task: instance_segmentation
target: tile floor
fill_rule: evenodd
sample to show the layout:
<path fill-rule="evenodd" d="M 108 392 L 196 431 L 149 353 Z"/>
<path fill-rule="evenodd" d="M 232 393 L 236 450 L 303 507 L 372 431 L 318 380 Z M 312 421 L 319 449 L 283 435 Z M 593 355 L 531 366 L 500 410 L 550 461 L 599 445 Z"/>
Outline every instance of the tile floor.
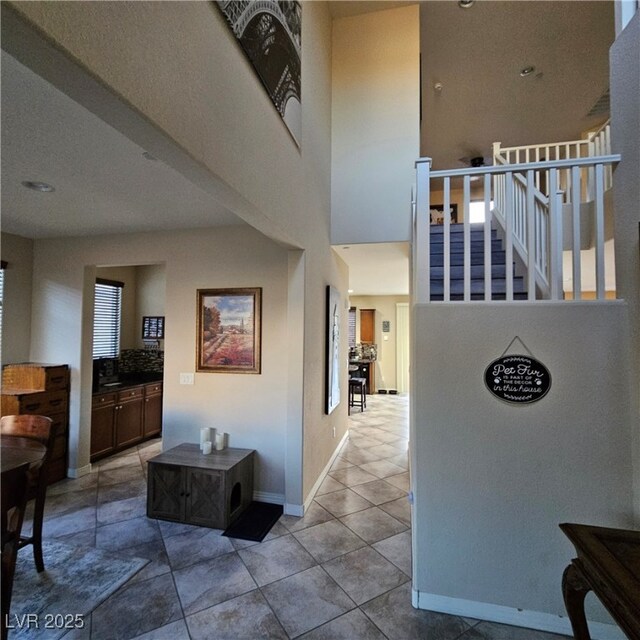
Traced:
<path fill-rule="evenodd" d="M 283 516 L 261 544 L 221 537 L 221 531 L 148 519 L 146 515 L 146 460 L 160 452 L 160 441 L 149 442 L 94 465 L 94 472 L 80 479 L 62 481 L 48 489 L 45 536 L 70 543 L 112 550 L 114 554 L 144 557 L 152 562 L 94 611 L 86 629 L 67 634 L 66 640 L 110 640 L 136 638 L 160 640 L 238 640 L 303 638 L 307 640 L 415 640 L 552 640 L 558 636 L 413 609 L 411 605 L 410 509 L 408 503 L 408 399 L 400 396 L 370 396 L 366 412 L 352 411 L 349 436 L 304 518 Z"/>

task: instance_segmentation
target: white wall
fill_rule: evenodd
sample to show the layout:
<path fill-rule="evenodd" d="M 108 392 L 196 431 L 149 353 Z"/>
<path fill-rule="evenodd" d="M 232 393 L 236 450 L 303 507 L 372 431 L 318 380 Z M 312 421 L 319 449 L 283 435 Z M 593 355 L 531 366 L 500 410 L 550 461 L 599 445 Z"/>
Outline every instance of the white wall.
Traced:
<path fill-rule="evenodd" d="M 414 182 L 414 164 L 419 155 L 419 7 L 415 5 L 335 20 L 333 24 L 332 187 L 332 222 L 331 235 L 333 244 L 406 241 L 410 238 L 410 210 L 411 188 Z"/>
<path fill-rule="evenodd" d="M 636 524 L 640 525 L 640 324 L 640 233 L 640 102 L 637 98 L 640 94 L 640 13 L 637 12 L 616 40 L 610 51 L 611 86 L 612 147 L 614 152 L 622 154 L 622 160 L 614 173 L 614 186 L 616 269 L 617 288 L 618 296 L 626 300 L 630 310 L 630 317 L 636 319 L 631 324 L 631 338 L 629 349 L 632 356 L 632 372 L 635 394 L 633 401 L 635 496 Z"/>
<path fill-rule="evenodd" d="M 417 305 L 413 313 L 412 406 L 412 481 L 414 493 L 414 586 L 421 606 L 534 627 L 569 632 L 560 587 L 563 570 L 574 555 L 574 550 L 557 525 L 563 521 L 628 528 L 633 522 L 632 508 L 628 309 L 624 302 L 539 304 L 447 304 Z M 483 375 L 486 367 L 502 354 L 516 335 L 550 371 L 553 384 L 547 396 L 532 405 L 514 406 L 496 399 L 484 386 Z M 589 609 L 590 618 L 605 620 L 600 608 Z M 543 616 L 531 616 L 530 611 L 543 612 Z M 524 353 L 521 347 L 508 353 Z"/>
<path fill-rule="evenodd" d="M 29 361 L 32 272 L 33 248 L 33 241 L 29 239 L 3 232 L 0 236 L 1 248 L 1 258 L 8 263 L 4 276 L 1 355 L 3 364 Z"/>
<path fill-rule="evenodd" d="M 4 49 L 158 158 L 185 175 L 231 211 L 269 237 L 304 255 L 290 256 L 290 299 L 285 307 L 296 322 L 290 334 L 291 345 L 280 356 L 289 366 L 279 381 L 287 390 L 289 447 L 287 451 L 287 469 L 293 470 L 286 489 L 291 502 L 300 506 L 346 430 L 346 401 L 330 416 L 324 415 L 324 300 L 326 284 L 336 285 L 346 298 L 347 283 L 346 268 L 333 258 L 329 241 L 331 194 L 331 19 L 326 2 L 304 2 L 302 29 L 302 139 L 300 149 L 296 146 L 214 3 L 205 2 L 29 3 L 14 2 L 3 6 Z M 38 353 L 56 351 L 45 328 L 37 326 Z M 186 343 L 180 353 L 190 353 L 193 343 Z M 155 261 L 165 261 L 165 255 L 156 255 Z M 172 286 L 167 272 L 167 293 Z M 74 296 L 82 290 L 77 281 Z M 41 286 L 33 295 L 43 296 Z M 170 358 L 167 340 L 165 358 Z"/>
<path fill-rule="evenodd" d="M 350 296 L 349 302 L 351 307 L 357 307 L 356 318 L 356 342 L 360 342 L 360 309 L 376 309 L 375 324 L 375 341 L 377 345 L 377 360 L 375 370 L 375 383 L 377 389 L 397 389 L 397 347 L 396 334 L 397 330 L 396 309 L 396 304 L 409 302 L 409 296 Z M 382 328 L 383 321 L 390 321 L 390 329 L 389 333 L 383 333 Z"/>

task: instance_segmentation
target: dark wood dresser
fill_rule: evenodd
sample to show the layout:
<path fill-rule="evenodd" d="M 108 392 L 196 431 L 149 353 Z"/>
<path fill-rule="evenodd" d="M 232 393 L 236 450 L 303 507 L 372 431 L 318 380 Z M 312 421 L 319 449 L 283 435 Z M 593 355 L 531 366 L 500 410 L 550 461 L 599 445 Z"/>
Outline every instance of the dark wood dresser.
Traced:
<path fill-rule="evenodd" d="M 33 363 L 6 364 L 2 370 L 1 416 L 22 414 L 43 415 L 51 418 L 56 426 L 57 432 L 52 456 L 49 463 L 49 484 L 65 478 L 67 474 L 70 374 L 68 365 Z"/>

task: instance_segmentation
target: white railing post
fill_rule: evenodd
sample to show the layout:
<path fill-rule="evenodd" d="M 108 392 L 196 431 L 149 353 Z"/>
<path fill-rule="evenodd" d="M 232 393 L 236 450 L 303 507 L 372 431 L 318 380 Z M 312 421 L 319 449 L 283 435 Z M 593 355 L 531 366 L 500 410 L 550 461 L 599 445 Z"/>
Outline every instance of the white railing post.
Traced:
<path fill-rule="evenodd" d="M 490 204 L 491 200 L 491 178 L 490 174 L 485 174 L 484 179 L 484 209 L 485 213 L 484 228 L 484 299 L 488 301 L 492 300 L 492 261 L 491 216 L 492 216 Z"/>
<path fill-rule="evenodd" d="M 562 193 L 558 188 L 558 170 L 553 168 L 550 172 L 550 268 L 550 288 L 552 300 L 561 300 L 563 296 L 563 229 L 562 206 Z"/>
<path fill-rule="evenodd" d="M 470 175 L 465 175 L 463 181 L 463 209 L 464 223 L 463 227 L 464 247 L 463 267 L 464 281 L 464 292 L 463 299 L 468 302 L 471 298 L 471 255 L 470 232 L 470 205 Z"/>
<path fill-rule="evenodd" d="M 528 301 L 536 300 L 536 270 L 536 239 L 534 199 L 534 170 L 527 170 L 526 210 L 527 250 L 527 277 Z"/>
<path fill-rule="evenodd" d="M 597 164 L 595 168 L 595 239 L 596 261 L 596 295 L 599 300 L 605 298 L 605 275 L 604 252 L 604 244 L 605 240 L 604 233 L 604 173 L 602 164 Z"/>
<path fill-rule="evenodd" d="M 416 163 L 417 175 L 416 214 L 416 231 L 414 242 L 415 294 L 417 303 L 425 303 L 430 301 L 430 219 L 429 215 L 430 205 L 430 176 L 431 158 L 423 158 Z"/>
<path fill-rule="evenodd" d="M 503 213 L 505 224 L 505 240 L 506 238 L 505 255 L 506 285 L 506 294 L 505 299 L 508 301 L 513 301 L 513 206 L 514 201 L 513 184 L 514 179 L 512 171 L 505 174 L 505 209 Z"/>
<path fill-rule="evenodd" d="M 451 264 L 450 237 L 450 226 L 451 222 L 450 217 L 450 177 L 445 177 L 443 182 L 444 192 L 444 199 L 443 206 L 444 210 L 443 245 L 443 272 L 444 278 L 443 301 L 447 302 L 450 301 L 450 285 L 451 279 L 450 268 Z"/>
<path fill-rule="evenodd" d="M 581 281 L 581 231 L 580 208 L 580 168 L 574 165 L 571 169 L 571 203 L 572 219 L 573 241 L 573 296 L 574 300 L 582 298 L 581 292 L 582 288 Z"/>

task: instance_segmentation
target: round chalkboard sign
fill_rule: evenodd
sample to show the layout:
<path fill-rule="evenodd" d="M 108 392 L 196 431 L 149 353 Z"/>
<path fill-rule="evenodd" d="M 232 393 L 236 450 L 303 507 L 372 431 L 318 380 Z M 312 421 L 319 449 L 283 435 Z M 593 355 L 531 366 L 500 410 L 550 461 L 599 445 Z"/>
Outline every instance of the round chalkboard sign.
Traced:
<path fill-rule="evenodd" d="M 489 364 L 484 373 L 485 384 L 490 392 L 501 400 L 514 404 L 527 404 L 535 402 L 543 398 L 548 392 L 551 386 L 551 377 L 549 371 L 542 363 L 535 359 L 524 355 L 509 355 L 500 357 Z"/>

